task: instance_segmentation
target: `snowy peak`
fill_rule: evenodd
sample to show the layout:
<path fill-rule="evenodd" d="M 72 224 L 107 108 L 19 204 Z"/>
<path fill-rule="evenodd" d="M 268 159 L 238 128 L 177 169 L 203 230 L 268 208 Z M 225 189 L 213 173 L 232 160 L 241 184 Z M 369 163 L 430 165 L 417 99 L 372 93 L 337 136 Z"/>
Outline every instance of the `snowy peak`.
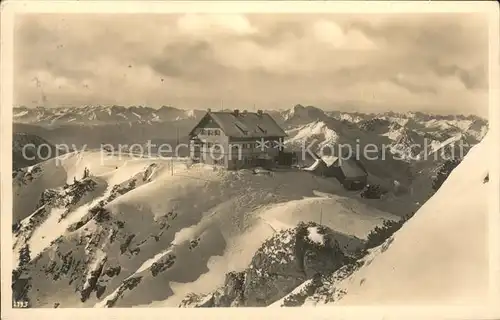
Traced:
<path fill-rule="evenodd" d="M 331 118 L 326 115 L 324 111 L 316 107 L 310 106 L 305 107 L 299 104 L 292 108 L 282 113 L 282 117 L 287 125 L 301 125 L 309 123 L 315 121 L 319 121 Z"/>
<path fill-rule="evenodd" d="M 407 147 L 408 147 L 416 143 L 420 143 L 422 141 L 418 141 L 421 136 L 405 127 L 400 127 L 400 128 L 391 133 L 391 136 L 395 137 L 394 138 L 394 143 L 400 145 Z"/>
<path fill-rule="evenodd" d="M 334 130 L 328 127 L 326 123 L 318 120 L 303 126 L 293 129 L 287 130 L 286 132 L 290 138 L 285 143 L 290 146 L 306 144 L 312 140 L 316 139 L 319 143 L 319 147 L 326 146 L 326 145 L 333 146 L 339 141 L 339 134 Z"/>
<path fill-rule="evenodd" d="M 410 162 L 416 160 L 420 159 L 420 155 L 424 149 L 425 146 L 424 141 L 425 138 L 421 135 L 403 126 L 396 129 L 388 132 L 387 135 L 392 141 L 390 147 L 393 154 L 400 156 L 402 160 Z"/>
<path fill-rule="evenodd" d="M 200 110 L 183 110 L 168 106 L 164 106 L 158 109 L 154 109 L 149 107 L 137 106 L 126 107 L 120 106 L 114 106 L 88 105 L 81 107 L 55 108 L 50 108 L 38 107 L 33 109 L 24 107 L 14 108 L 13 117 L 14 123 L 24 123 L 53 126 L 62 125 L 96 125 L 120 123 L 138 123 L 151 124 L 151 122 L 165 122 L 188 119 L 195 119 L 200 117 L 205 113 Z"/>

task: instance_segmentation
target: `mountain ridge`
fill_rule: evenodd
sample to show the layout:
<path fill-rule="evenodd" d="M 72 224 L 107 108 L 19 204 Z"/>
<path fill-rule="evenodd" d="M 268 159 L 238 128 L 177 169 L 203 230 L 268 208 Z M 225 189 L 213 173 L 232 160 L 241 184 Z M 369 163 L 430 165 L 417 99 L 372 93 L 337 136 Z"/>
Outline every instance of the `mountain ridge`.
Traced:
<path fill-rule="evenodd" d="M 85 106 L 61 107 L 36 107 L 14 106 L 13 111 L 13 121 L 20 123 L 32 123 L 37 122 L 44 125 L 71 124 L 104 124 L 113 121 L 118 123 L 125 122 L 139 122 L 148 123 L 179 120 L 189 118 L 200 118 L 208 109 L 183 109 L 170 106 L 163 106 L 156 108 L 145 106 L 87 105 Z M 324 110 L 314 106 L 298 104 L 286 110 L 272 109 L 264 111 L 290 122 L 294 116 L 307 114 L 315 120 L 320 120 L 325 117 L 341 118 L 348 119 L 352 122 L 358 122 L 355 120 L 378 118 L 399 118 L 428 120 L 432 119 L 443 120 L 458 120 L 487 121 L 478 115 L 447 115 L 419 112 L 396 113 L 391 111 L 375 113 L 368 113 Z"/>

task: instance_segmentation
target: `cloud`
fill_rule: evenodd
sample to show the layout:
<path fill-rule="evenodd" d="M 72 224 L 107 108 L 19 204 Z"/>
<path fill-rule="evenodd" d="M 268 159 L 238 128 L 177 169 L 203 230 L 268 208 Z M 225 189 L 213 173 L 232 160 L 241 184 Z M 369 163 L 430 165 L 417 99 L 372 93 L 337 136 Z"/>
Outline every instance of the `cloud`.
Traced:
<path fill-rule="evenodd" d="M 346 50 L 368 50 L 375 49 L 376 45 L 361 32 L 358 30 L 344 30 L 334 22 L 325 20 L 319 20 L 313 24 L 313 29 L 312 31 L 317 40 L 328 45 L 332 45 L 335 49 Z"/>
<path fill-rule="evenodd" d="M 422 83 L 416 79 L 408 79 L 408 77 L 403 74 L 397 74 L 395 77 L 389 78 L 392 83 L 397 85 L 408 90 L 409 92 L 417 94 L 422 93 L 428 93 L 437 94 L 437 91 L 435 87 L 427 84 L 426 82 Z"/>
<path fill-rule="evenodd" d="M 200 14 L 186 14 L 177 19 L 177 28 L 181 33 L 192 36 L 195 35 L 209 35 L 229 33 L 240 35 L 245 35 L 257 32 L 256 28 L 250 24 L 249 20 L 245 16 L 233 14 L 228 14 L 224 15 L 220 14 L 216 15 Z"/>
<path fill-rule="evenodd" d="M 217 107 L 222 99 L 227 103 L 243 109 L 257 103 L 260 108 L 286 108 L 298 103 L 313 104 L 329 109 L 356 109 L 360 111 L 407 110 L 454 110 L 458 112 L 484 112 L 487 108 L 484 98 L 487 93 L 487 55 L 488 45 L 487 22 L 476 15 L 465 14 L 384 16 L 288 14 L 211 15 L 143 14 L 98 15 L 84 14 L 21 15 L 16 21 L 15 36 L 15 103 L 24 105 L 113 104 L 129 105 L 146 104 L 154 107 L 169 104 L 187 108 Z M 37 77 L 39 86 L 32 80 Z"/>

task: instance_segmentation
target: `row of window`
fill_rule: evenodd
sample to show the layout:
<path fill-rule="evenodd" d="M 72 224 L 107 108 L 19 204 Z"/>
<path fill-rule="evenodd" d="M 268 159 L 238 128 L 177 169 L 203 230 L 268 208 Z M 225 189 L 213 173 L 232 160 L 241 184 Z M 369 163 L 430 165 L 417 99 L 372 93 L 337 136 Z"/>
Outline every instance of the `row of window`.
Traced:
<path fill-rule="evenodd" d="M 244 143 L 242 144 L 237 144 L 239 145 L 233 144 L 232 143 L 231 148 L 236 149 L 240 148 L 243 149 L 253 149 L 258 147 L 258 144 L 256 143 Z M 219 147 L 220 149 L 221 145 L 222 144 L 217 143 L 207 142 L 203 144 L 203 145 L 208 148 Z"/>
<path fill-rule="evenodd" d="M 242 145 L 241 143 L 241 148 L 244 149 L 252 149 L 257 147 L 257 144 L 255 143 L 243 143 Z M 231 147 L 235 148 L 238 148 L 238 145 L 234 145 Z"/>
<path fill-rule="evenodd" d="M 242 159 L 244 164 L 250 165 L 253 164 L 254 160 L 252 158 L 248 157 L 245 157 Z M 225 163 L 224 159 L 213 159 L 213 164 L 216 165 L 224 165 Z M 233 164 L 236 164 L 238 160 L 236 159 L 232 159 Z"/>
<path fill-rule="evenodd" d="M 200 130 L 200 134 L 202 135 L 213 136 L 219 136 L 221 132 L 220 133 L 220 129 L 210 129 L 204 128 Z"/>

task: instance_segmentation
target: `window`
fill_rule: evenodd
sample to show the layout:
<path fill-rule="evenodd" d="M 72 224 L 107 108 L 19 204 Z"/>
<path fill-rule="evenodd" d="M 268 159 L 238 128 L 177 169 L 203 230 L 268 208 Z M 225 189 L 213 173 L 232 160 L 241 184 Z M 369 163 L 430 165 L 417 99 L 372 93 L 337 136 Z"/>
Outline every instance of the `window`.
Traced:
<path fill-rule="evenodd" d="M 201 129 L 200 132 L 201 135 L 204 135 L 206 133 L 205 129 Z"/>
<path fill-rule="evenodd" d="M 212 130 L 208 129 L 207 131 L 207 135 L 210 136 L 212 135 Z"/>
<path fill-rule="evenodd" d="M 216 129 L 214 131 L 214 135 L 219 136 L 220 134 L 220 130 Z"/>

